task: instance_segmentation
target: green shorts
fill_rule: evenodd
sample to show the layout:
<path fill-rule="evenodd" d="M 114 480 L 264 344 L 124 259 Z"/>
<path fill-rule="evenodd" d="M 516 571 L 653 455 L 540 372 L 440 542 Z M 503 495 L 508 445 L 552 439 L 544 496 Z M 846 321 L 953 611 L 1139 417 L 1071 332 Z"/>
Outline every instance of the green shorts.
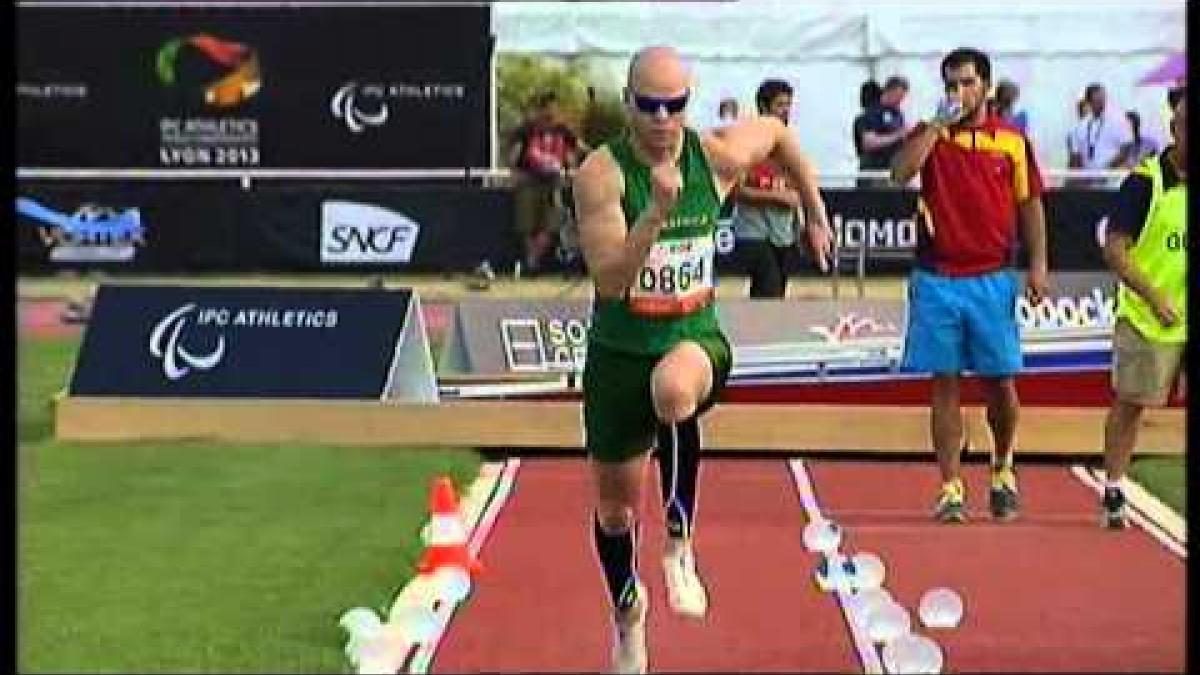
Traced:
<path fill-rule="evenodd" d="M 590 457 L 602 462 L 621 462 L 647 451 L 654 444 L 657 422 L 651 391 L 652 371 L 662 356 L 633 354 L 592 343 L 588 345 L 583 376 L 585 447 Z M 732 363 L 731 347 L 725 336 L 718 332 L 690 339 L 698 344 L 708 356 L 713 369 L 713 381 L 710 393 L 697 409 L 699 415 L 714 406 L 726 384 Z"/>

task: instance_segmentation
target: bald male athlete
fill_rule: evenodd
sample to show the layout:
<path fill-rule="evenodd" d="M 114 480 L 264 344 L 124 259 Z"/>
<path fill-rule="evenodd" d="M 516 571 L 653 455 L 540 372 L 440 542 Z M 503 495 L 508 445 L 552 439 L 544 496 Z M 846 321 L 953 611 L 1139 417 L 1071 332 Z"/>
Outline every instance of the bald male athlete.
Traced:
<path fill-rule="evenodd" d="M 664 570 L 670 608 L 682 615 L 701 619 L 707 611 L 708 595 L 698 574 L 692 546 L 700 443 L 698 416 L 714 404 L 731 368 L 731 348 L 718 323 L 714 299 L 714 225 L 723 200 L 745 171 L 769 157 L 789 172 L 799 188 L 806 217 L 808 242 L 822 272 L 828 269 L 832 238 L 813 167 L 786 126 L 776 117 L 766 116 L 740 121 L 713 133 L 700 134 L 684 125 L 691 77 L 676 50 L 657 45 L 638 52 L 631 62 L 624 96 L 628 120 L 627 130 L 589 155 L 576 174 L 575 194 L 582 248 L 595 293 L 583 380 L 586 444 L 595 492 L 594 541 L 614 611 L 613 671 L 636 674 L 647 670 L 645 627 L 647 595 L 636 571 L 638 513 L 647 461 L 655 436 L 668 533 Z"/>

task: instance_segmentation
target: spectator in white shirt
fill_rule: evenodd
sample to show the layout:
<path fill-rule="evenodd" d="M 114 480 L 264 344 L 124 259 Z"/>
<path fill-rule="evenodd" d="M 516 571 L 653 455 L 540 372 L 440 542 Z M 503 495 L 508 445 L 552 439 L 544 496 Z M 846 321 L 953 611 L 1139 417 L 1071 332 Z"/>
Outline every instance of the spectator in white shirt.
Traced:
<path fill-rule="evenodd" d="M 1088 110 L 1087 116 L 1081 120 L 1068 137 L 1069 167 L 1098 170 L 1121 168 L 1125 165 L 1130 144 L 1132 140 L 1128 123 L 1124 118 L 1105 115 L 1106 93 L 1102 84 L 1092 83 L 1085 90 L 1084 97 Z"/>

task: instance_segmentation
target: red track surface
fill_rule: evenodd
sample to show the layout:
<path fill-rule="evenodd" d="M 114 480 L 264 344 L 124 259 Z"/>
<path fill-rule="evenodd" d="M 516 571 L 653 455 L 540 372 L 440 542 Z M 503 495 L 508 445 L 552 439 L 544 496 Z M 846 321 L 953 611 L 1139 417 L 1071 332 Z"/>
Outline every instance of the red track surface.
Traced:
<path fill-rule="evenodd" d="M 1114 533 L 1099 528 L 1098 496 L 1062 467 L 1038 466 L 1018 467 L 1023 505 L 1022 517 L 1013 523 L 995 523 L 988 517 L 986 468 L 977 464 L 965 467 L 970 522 L 963 526 L 940 526 L 929 523 L 928 508 L 936 494 L 938 477 L 933 465 L 830 461 L 807 463 L 823 513 L 843 525 L 847 535 L 842 550 L 871 550 L 882 557 L 889 570 L 885 585 L 899 603 L 914 611 L 922 593 L 933 586 L 956 588 L 966 603 L 964 623 L 958 629 L 930 633 L 942 645 L 949 668 L 959 672 L 1001 671 L 1182 672 L 1184 663 L 1186 564 L 1139 528 Z"/>
<path fill-rule="evenodd" d="M 82 326 L 66 324 L 60 319 L 67 306 L 66 301 L 44 300 L 37 301 L 19 301 L 17 306 L 18 314 L 17 326 L 21 334 L 36 337 L 56 337 L 77 335 L 82 331 Z"/>
<path fill-rule="evenodd" d="M 853 401 L 861 405 L 927 405 L 931 397 L 931 380 L 927 378 L 895 379 L 885 384 L 878 382 L 842 382 L 728 387 L 722 400 L 731 403 L 837 403 Z M 1097 370 L 1052 372 L 1026 371 L 1017 378 L 1016 382 L 1022 406 L 1078 406 L 1107 408 L 1112 403 L 1111 378 L 1108 366 Z M 964 404 L 981 404 L 986 400 L 979 377 L 967 376 L 961 379 L 960 397 Z M 1172 407 L 1183 407 L 1187 401 L 1173 390 L 1168 404 Z"/>
<path fill-rule="evenodd" d="M 964 526 L 937 526 L 929 521 L 928 507 L 938 480 L 931 464 L 828 461 L 807 462 L 821 509 L 846 528 L 843 551 L 871 550 L 883 557 L 889 573 L 884 585 L 913 614 L 922 591 L 942 584 L 959 590 L 966 602 L 966 620 L 958 629 L 931 633 L 946 652 L 946 671 L 1183 671 L 1185 564 L 1138 528 L 1113 534 L 1097 527 L 1096 496 L 1061 467 L 1023 467 L 1020 474 L 1025 510 L 1019 522 L 995 525 L 986 517 L 986 486 L 982 466 L 967 466 L 968 505 L 974 520 Z M 710 615 L 703 625 L 673 616 L 666 607 L 661 578 L 661 514 L 656 504 L 649 508 L 639 568 L 652 594 L 649 633 L 651 672 L 863 672 L 836 599 L 815 589 L 810 579 L 815 559 L 799 543 L 805 516 L 783 460 L 710 460 L 702 469 L 697 548 L 701 568 L 710 588 Z M 488 568 L 469 601 L 454 617 L 433 661 L 433 672 L 606 672 L 610 638 L 606 598 L 591 544 L 586 467 L 580 459 L 524 460 L 511 497 L 481 555 Z"/>
<path fill-rule="evenodd" d="M 856 668 L 856 656 L 842 617 L 830 598 L 813 590 L 809 573 L 815 560 L 801 545 L 803 514 L 784 461 L 714 461 L 702 467 L 697 536 L 698 561 L 710 588 L 710 615 L 703 625 L 677 617 L 667 609 L 661 574 L 662 511 L 655 504 L 643 526 L 641 576 L 650 588 L 649 642 L 651 670 L 661 672 L 849 671 Z M 433 661 L 433 672 L 607 672 L 611 637 L 607 597 L 591 540 L 589 480 L 582 460 L 524 460 L 511 498 L 480 556 L 488 568 L 465 607 L 454 618 Z"/>

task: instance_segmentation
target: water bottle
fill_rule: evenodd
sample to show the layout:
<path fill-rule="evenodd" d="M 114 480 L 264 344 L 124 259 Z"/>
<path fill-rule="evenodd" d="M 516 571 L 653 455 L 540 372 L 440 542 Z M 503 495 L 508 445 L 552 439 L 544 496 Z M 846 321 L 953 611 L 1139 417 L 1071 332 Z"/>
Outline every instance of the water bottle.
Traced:
<path fill-rule="evenodd" d="M 948 125 L 956 123 L 961 118 L 963 108 L 961 100 L 947 97 L 942 99 L 939 103 L 936 115 L 936 120 L 944 125 Z"/>

